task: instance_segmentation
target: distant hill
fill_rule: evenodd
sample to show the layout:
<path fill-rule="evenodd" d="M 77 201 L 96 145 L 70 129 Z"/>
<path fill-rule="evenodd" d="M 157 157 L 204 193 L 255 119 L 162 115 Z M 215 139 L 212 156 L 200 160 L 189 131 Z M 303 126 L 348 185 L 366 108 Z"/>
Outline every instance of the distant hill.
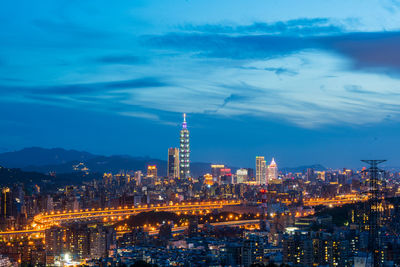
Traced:
<path fill-rule="evenodd" d="M 314 169 L 316 171 L 325 171 L 328 169 L 323 166 L 319 164 L 315 164 L 313 165 L 307 165 L 296 167 L 288 168 L 284 168 L 280 169 L 280 171 L 288 173 L 290 172 L 295 173 L 300 172 L 304 172 L 308 169 Z"/>
<path fill-rule="evenodd" d="M 38 147 L 33 147 L 29 148 L 25 148 L 19 151 L 0 153 L 0 165 L 5 166 L 9 168 L 23 168 L 29 166 L 38 166 L 51 165 L 64 164 L 71 161 L 78 160 L 83 161 L 95 158 L 98 156 L 87 152 L 83 152 L 74 150 L 67 150 L 60 148 L 47 149 Z"/>
<path fill-rule="evenodd" d="M 24 171 L 43 173 L 55 172 L 58 174 L 74 172 L 73 166 L 82 162 L 91 172 L 100 173 L 109 172 L 116 173 L 121 170 L 130 171 L 134 171 L 141 170 L 145 175 L 148 165 L 156 165 L 160 176 L 165 176 L 167 168 L 167 161 L 163 160 L 146 157 L 136 157 L 123 155 L 107 156 L 96 155 L 87 152 L 72 150 L 67 150 L 60 148 L 47 149 L 36 147 L 32 147 L 12 152 L 0 153 L 0 165 L 9 168 L 19 168 Z M 192 174 L 196 177 L 210 172 L 210 163 L 193 162 L 191 165 Z M 318 171 L 327 170 L 324 166 L 317 164 L 313 165 L 303 166 L 292 168 L 281 168 L 280 171 L 285 172 L 301 172 L 306 170 L 312 168 Z M 231 167 L 233 173 L 239 168 Z"/>
<path fill-rule="evenodd" d="M 157 165 L 158 175 L 163 176 L 167 176 L 167 161 L 156 159 L 141 157 L 119 156 L 99 156 L 94 158 L 86 160 L 76 160 L 61 164 L 38 166 L 29 166 L 22 168 L 25 170 L 47 173 L 53 171 L 57 173 L 69 173 L 73 170 L 72 166 L 82 162 L 92 172 L 104 173 L 107 172 L 116 173 L 122 170 L 127 171 L 134 171 L 141 170 L 145 175 L 147 170 L 147 165 Z M 208 172 L 210 172 L 210 163 L 191 163 L 191 170 L 194 176 L 198 176 Z"/>
<path fill-rule="evenodd" d="M 53 190 L 61 186 L 72 185 L 70 184 L 77 185 L 85 181 L 90 181 L 94 179 L 99 179 L 103 176 L 96 174 L 85 174 L 84 172 L 62 173 L 52 176 L 46 174 L 30 171 L 24 171 L 20 169 L 16 168 L 7 168 L 0 166 L 0 186 L 3 187 L 5 186 L 12 187 L 17 184 L 22 184 L 29 191 L 33 189 L 37 184 L 40 188 L 41 192 L 45 192 L 49 190 Z"/>
<path fill-rule="evenodd" d="M 15 183 L 22 183 L 27 184 L 32 183 L 34 184 L 39 183 L 43 180 L 50 179 L 50 177 L 46 175 L 41 173 L 31 172 L 25 172 L 19 169 L 15 169 L 7 168 L 0 166 L 0 182 L 1 186 L 10 186 L 14 184 Z"/>
<path fill-rule="evenodd" d="M 130 171 L 140 170 L 145 173 L 148 165 L 157 165 L 159 176 L 165 176 L 167 168 L 167 161 L 158 159 L 154 159 L 147 157 L 135 157 L 122 155 L 110 156 L 105 156 L 95 155 L 87 152 L 72 150 L 67 150 L 60 148 L 47 149 L 36 147 L 22 149 L 18 151 L 2 153 L 0 155 L 0 165 L 10 168 L 19 168 L 25 171 L 30 171 L 44 173 L 54 172 L 59 173 L 69 173 L 73 172 L 73 166 L 81 162 L 93 172 L 103 173 L 108 172 L 116 173 L 121 170 Z M 194 176 L 198 176 L 210 171 L 210 163 L 197 163 L 195 162 L 191 164 L 191 169 Z"/>

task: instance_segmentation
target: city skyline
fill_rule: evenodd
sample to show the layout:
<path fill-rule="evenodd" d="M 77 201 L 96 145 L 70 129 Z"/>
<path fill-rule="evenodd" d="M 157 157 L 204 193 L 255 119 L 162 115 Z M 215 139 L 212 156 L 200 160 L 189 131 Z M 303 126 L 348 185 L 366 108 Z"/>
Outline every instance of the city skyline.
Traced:
<path fill-rule="evenodd" d="M 117 1 L 95 0 L 44 0 L 38 1 L 21 0 L 3 2 L 0 16 L 0 266 L 104 266 L 123 267 L 216 266 L 259 267 L 311 266 L 370 267 L 400 266 L 400 141 L 400 0 L 255 0 L 251 1 L 227 0 L 121 0 Z"/>
<path fill-rule="evenodd" d="M 208 12 L 209 1 L 176 1 L 167 4 L 150 1 L 121 1 L 109 8 L 105 1 L 78 3 L 45 1 L 37 5 L 23 0 L 23 10 L 13 2 L 6 3 L 0 14 L 1 21 L 0 84 L 2 118 L 0 122 L 0 153 L 35 146 L 50 148 L 57 147 L 82 150 L 99 154 L 124 154 L 165 158 L 165 151 L 174 141 L 182 113 L 187 113 L 190 118 L 193 137 L 191 160 L 198 162 L 217 162 L 237 166 L 251 166 L 255 155 L 278 158 L 281 166 L 296 166 L 318 163 L 330 167 L 360 167 L 361 158 L 387 158 L 392 166 L 400 166 L 400 159 L 396 158 L 400 145 L 396 138 L 399 131 L 398 81 L 399 63 L 396 47 L 399 43 L 399 5 L 397 1 L 346 1 L 324 2 L 307 0 L 300 6 L 292 1 L 243 3 L 234 1 L 213 3 L 213 12 Z"/>

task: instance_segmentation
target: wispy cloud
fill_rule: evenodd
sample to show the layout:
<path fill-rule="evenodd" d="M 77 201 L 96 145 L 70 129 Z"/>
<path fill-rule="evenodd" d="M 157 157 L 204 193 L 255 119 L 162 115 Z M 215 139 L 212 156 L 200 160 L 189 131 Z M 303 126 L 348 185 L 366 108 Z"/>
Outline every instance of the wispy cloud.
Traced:
<path fill-rule="evenodd" d="M 160 113 L 176 112 L 209 113 L 221 116 L 233 116 L 248 115 L 261 118 L 272 118 L 305 127 L 315 127 L 332 124 L 357 124 L 376 123 L 387 118 L 398 120 L 398 112 L 395 108 L 399 100 L 395 92 L 399 90 L 397 76 L 381 75 L 388 70 L 400 73 L 400 66 L 397 49 L 400 44 L 400 32 L 350 32 L 343 21 L 324 18 L 302 18 L 284 21 L 266 22 L 256 22 L 243 25 L 237 24 L 190 24 L 153 34 L 141 35 L 136 40 L 133 32 L 117 40 L 112 39 L 113 33 L 64 19 L 34 20 L 34 27 L 41 32 L 54 35 L 59 43 L 68 40 L 76 41 L 90 39 L 89 43 L 78 43 L 87 49 L 81 54 L 71 54 L 69 45 L 56 47 L 69 54 L 69 65 L 56 65 L 61 74 L 51 79 L 38 81 L 40 85 L 30 86 L 4 82 L 0 87 L 0 94 L 8 99 L 20 98 L 27 101 L 87 108 L 164 123 L 169 121 L 160 118 Z M 99 49 L 91 49 L 94 42 Z M 111 41 L 112 49 L 106 45 Z M 86 65 L 81 67 L 82 59 Z M 49 63 L 45 68 L 53 67 Z M 50 55 L 48 61 L 54 60 Z"/>
<path fill-rule="evenodd" d="M 335 25 L 333 21 L 326 18 L 302 18 L 286 21 L 281 21 L 269 23 L 261 22 L 257 22 L 250 25 L 237 25 L 233 26 L 229 25 L 214 24 L 200 25 L 186 25 L 181 28 L 182 30 L 192 32 L 214 34 L 231 34 L 235 35 L 240 34 L 256 34 L 279 35 L 302 36 L 329 35 L 343 32 L 344 26 L 339 24 Z"/>
<path fill-rule="evenodd" d="M 146 77 L 137 79 L 114 81 L 110 82 L 88 83 L 75 84 L 57 85 L 47 86 L 49 85 L 37 86 L 18 86 L 0 85 L 0 92 L 4 94 L 6 93 L 10 94 L 18 94 L 22 92 L 26 92 L 34 94 L 47 95 L 64 95 L 69 96 L 73 95 L 98 94 L 111 91 L 124 90 L 130 90 L 140 88 L 161 87 L 169 85 L 169 84 L 156 77 Z"/>
<path fill-rule="evenodd" d="M 173 122 L 163 119 L 160 118 L 160 116 L 154 113 L 144 112 L 128 111 L 124 111 L 126 112 L 119 112 L 120 115 L 125 116 L 144 119 L 150 120 L 164 125 L 174 126 L 177 126 L 177 122 Z"/>
<path fill-rule="evenodd" d="M 377 92 L 364 90 L 362 87 L 363 86 L 355 85 L 345 85 L 344 87 L 346 91 L 353 93 L 364 94 L 377 94 Z"/>
<path fill-rule="evenodd" d="M 400 55 L 397 51 L 400 44 L 400 32 L 349 32 L 338 26 L 333 26 L 332 32 L 328 30 L 321 34 L 320 24 L 329 25 L 330 20 L 324 19 L 301 19 L 284 22 L 279 22 L 269 25 L 258 23 L 248 26 L 239 26 L 235 27 L 220 25 L 210 25 L 190 26 L 189 29 L 198 29 L 191 31 L 176 32 L 155 36 L 148 36 L 146 44 L 156 47 L 165 48 L 187 52 L 191 52 L 198 56 L 209 58 L 250 59 L 261 59 L 285 56 L 306 49 L 318 49 L 337 53 L 352 59 L 352 68 L 378 72 L 392 70 L 400 72 Z M 297 34 L 296 29 L 311 33 L 309 34 Z"/>
<path fill-rule="evenodd" d="M 137 118 L 141 118 L 153 120 L 158 120 L 160 119 L 159 116 L 156 115 L 151 113 L 139 112 L 129 111 L 127 111 L 118 113 L 124 116 L 134 117 Z"/>
<path fill-rule="evenodd" d="M 95 62 L 107 64 L 114 64 L 129 65 L 133 65 L 140 64 L 146 62 L 146 60 L 142 57 L 137 56 L 129 54 L 118 54 L 116 55 L 110 55 L 99 57 L 95 59 Z"/>
<path fill-rule="evenodd" d="M 251 60 L 241 68 L 229 67 L 217 68 L 204 81 L 202 73 L 195 74 L 189 69 L 184 72 L 192 75 L 193 81 L 176 80 L 176 84 L 186 84 L 186 87 L 170 87 L 166 91 L 161 88 L 153 88 L 149 90 L 140 90 L 135 93 L 133 99 L 148 107 L 159 109 L 164 111 L 177 112 L 210 113 L 223 116 L 249 115 L 266 118 L 274 118 L 291 122 L 303 127 L 318 127 L 324 125 L 340 124 L 357 125 L 381 122 L 389 117 L 393 120 L 399 120 L 399 112 L 392 108 L 400 99 L 394 92 L 400 89 L 397 79 L 377 74 L 355 72 L 350 69 L 342 69 L 350 63 L 347 59 L 338 57 L 334 54 L 316 50 L 308 50 L 274 59 Z M 274 71 L 265 71 L 268 67 L 272 70 L 279 69 L 279 65 L 286 66 L 290 65 L 298 73 L 282 79 L 276 75 Z M 358 81 L 358 85 L 352 85 L 351 81 Z M 193 87 L 198 91 L 186 89 Z M 196 69 L 195 62 L 192 68 Z"/>
<path fill-rule="evenodd" d="M 362 69 L 366 69 L 374 71 L 382 71 L 382 68 L 387 69 L 393 69 L 400 72 L 400 55 L 398 52 L 398 48 L 400 45 L 400 32 L 373 32 L 369 33 L 356 33 L 346 34 L 338 38 L 328 38 L 320 41 L 327 47 L 348 57 L 353 60 L 355 68 Z"/>

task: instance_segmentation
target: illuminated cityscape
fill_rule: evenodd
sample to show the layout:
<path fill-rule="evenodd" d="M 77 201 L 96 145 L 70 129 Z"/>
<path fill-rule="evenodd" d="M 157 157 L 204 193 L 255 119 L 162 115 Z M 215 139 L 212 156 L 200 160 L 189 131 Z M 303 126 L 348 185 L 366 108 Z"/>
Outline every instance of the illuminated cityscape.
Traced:
<path fill-rule="evenodd" d="M 397 231 L 397 197 L 400 193 L 399 173 L 380 170 L 374 166 L 369 169 L 351 170 L 304 167 L 298 171 L 279 170 L 274 157 L 268 166 L 264 157 L 256 156 L 255 169 L 229 167 L 223 164 L 210 164 L 208 172 L 195 176 L 188 174 L 189 143 L 185 114 L 183 127 L 179 135 L 180 149 L 168 148 L 166 176 L 159 174 L 157 164 L 145 163 L 140 170 L 121 170 L 116 173 L 92 173 L 90 168 L 76 168 L 77 164 L 71 164 L 72 173 L 68 175 L 87 179 L 61 187 L 54 179 L 51 187 L 46 188 L 50 179 L 59 177 L 55 172 L 40 175 L 40 180 L 25 184 L 17 183 L 2 188 L 1 211 L 0 251 L 3 261 L 10 265 L 47 265 L 51 266 L 86 265 L 92 266 L 133 264 L 138 263 L 163 266 L 176 265 L 186 265 L 193 261 L 200 265 L 235 266 L 250 266 L 256 264 L 314 266 L 363 266 L 393 264 L 400 261 L 396 253 L 397 237 L 384 234 L 380 229 L 385 226 L 386 232 Z M 371 178 L 375 176 L 373 185 L 379 192 L 372 203 Z M 23 175 L 29 175 L 20 170 L 1 168 L 2 174 L 19 171 Z M 377 244 L 371 249 L 368 239 L 372 235 Z M 186 169 L 181 175 L 188 175 L 179 180 L 179 166 Z M 371 214 L 375 215 L 371 226 Z"/>
<path fill-rule="evenodd" d="M 254 0 L 250 1 L 226 0 L 111 1 L 21 0 L 1 2 L 0 18 L 0 267 L 57 266 L 144 267 L 182 266 L 245 267 L 375 267 L 400 266 L 400 0 L 362 1 L 281 0 L 277 1 Z"/>

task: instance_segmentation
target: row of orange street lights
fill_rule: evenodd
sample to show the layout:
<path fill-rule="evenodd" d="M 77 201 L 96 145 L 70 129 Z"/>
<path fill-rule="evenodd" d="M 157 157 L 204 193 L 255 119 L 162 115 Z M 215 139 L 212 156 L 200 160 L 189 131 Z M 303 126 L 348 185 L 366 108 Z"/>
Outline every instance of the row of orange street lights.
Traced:
<path fill-rule="evenodd" d="M 135 206 L 135 205 L 130 208 L 127 206 L 123 206 L 125 207 L 120 206 L 117 208 L 107 208 L 109 207 L 102 209 L 100 208 L 96 209 L 94 208 L 90 209 L 70 210 L 58 211 L 46 212 L 43 214 L 39 214 L 42 215 L 54 215 L 59 214 L 80 213 L 86 212 L 101 211 L 107 211 L 122 210 L 127 209 L 148 208 L 160 207 L 183 206 L 181 207 L 186 206 L 191 207 L 189 206 L 210 205 L 227 205 L 225 204 L 237 205 L 241 203 L 241 202 L 236 200 L 228 201 L 230 200 L 226 200 L 222 201 L 217 201 L 197 202 L 193 202 L 195 203 L 189 202 L 175 203 L 171 202 L 162 204 L 139 205 Z"/>

